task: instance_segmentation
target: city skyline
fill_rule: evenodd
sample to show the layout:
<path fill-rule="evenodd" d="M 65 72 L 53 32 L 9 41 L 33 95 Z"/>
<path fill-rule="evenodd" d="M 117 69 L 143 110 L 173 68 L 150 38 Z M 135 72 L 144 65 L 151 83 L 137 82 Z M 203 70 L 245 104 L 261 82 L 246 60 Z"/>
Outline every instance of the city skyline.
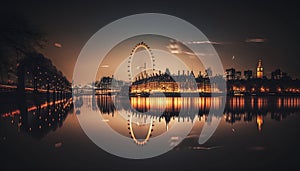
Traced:
<path fill-rule="evenodd" d="M 224 73 L 222 76 L 228 80 L 241 79 L 253 78 L 268 79 L 281 79 L 283 76 L 289 79 L 297 80 L 300 78 L 296 77 L 292 77 L 288 74 L 290 73 L 285 72 L 279 68 L 275 68 L 274 70 L 266 72 L 262 64 L 263 60 L 259 60 L 255 63 L 257 64 L 255 68 L 251 69 L 252 68 L 241 70 L 235 70 L 237 69 L 232 67 L 230 68 L 224 68 Z M 208 67 L 207 69 L 201 70 L 177 70 L 177 72 L 174 72 L 174 71 L 169 74 L 170 76 L 189 75 L 189 73 L 193 73 L 195 77 L 208 75 L 206 70 L 210 68 Z M 113 75 L 104 75 L 101 77 L 97 77 L 96 81 L 99 80 L 104 77 L 111 77 L 117 80 L 121 80 L 121 79 L 119 79 Z M 146 70 L 142 70 L 141 72 L 134 76 L 135 79 L 140 75 L 145 72 L 149 72 Z M 158 70 L 155 72 L 164 72 L 170 68 L 165 68 L 165 70 Z M 260 68 L 259 75 L 258 77 L 257 75 L 258 71 L 258 67 Z M 214 75 L 213 71 L 211 76 L 217 76 L 219 75 Z M 127 82 L 127 80 L 122 80 L 123 81 Z"/>

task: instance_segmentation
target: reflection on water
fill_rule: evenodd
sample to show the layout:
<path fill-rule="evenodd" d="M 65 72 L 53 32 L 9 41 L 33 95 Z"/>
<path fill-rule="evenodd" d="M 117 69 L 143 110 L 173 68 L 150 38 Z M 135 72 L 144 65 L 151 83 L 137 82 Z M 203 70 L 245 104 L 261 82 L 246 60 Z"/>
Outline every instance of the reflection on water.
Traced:
<path fill-rule="evenodd" d="M 299 159 L 294 157 L 299 151 L 299 136 L 300 106 L 298 97 L 247 97 L 231 97 L 226 100 L 224 115 L 208 117 L 209 109 L 213 107 L 218 108 L 225 100 L 206 97 L 192 98 L 162 98 L 152 97 L 148 98 L 136 97 L 128 99 L 105 96 L 83 96 L 74 98 L 74 112 L 72 108 L 71 99 L 61 99 L 49 100 L 45 99 L 35 100 L 29 100 L 18 105 L 17 100 L 6 102 L 10 99 L 3 100 L 0 104 L 0 148 L 3 153 L 1 160 L 4 167 L 54 167 L 59 168 L 63 167 L 74 168 L 86 167 L 99 168 L 115 166 L 115 162 L 122 167 L 137 165 L 139 171 L 151 163 L 158 163 L 151 170 L 165 167 L 165 163 L 179 163 L 178 168 L 183 171 L 188 166 L 192 167 L 201 165 L 204 170 L 218 170 L 225 167 L 234 170 L 244 170 L 249 167 L 258 168 L 262 170 L 270 170 L 270 165 L 277 168 L 296 167 Z M 177 136 L 172 136 L 169 142 L 174 149 L 160 157 L 140 161 L 120 159 L 101 150 L 88 138 L 81 128 L 74 113 L 80 116 L 86 111 L 98 111 L 101 120 L 122 136 L 131 137 L 129 143 L 146 146 L 150 144 L 155 137 L 161 135 L 167 131 L 171 132 L 175 123 L 195 124 L 190 133 L 179 145 L 175 144 L 181 139 Z M 198 138 L 204 123 L 213 121 L 215 117 L 221 117 L 221 121 L 216 131 L 210 139 L 203 145 L 198 145 Z M 179 111 L 191 112 L 189 115 L 181 116 Z"/>
<path fill-rule="evenodd" d="M 190 122 L 192 125 L 195 122 L 211 122 L 214 117 L 222 117 L 220 116 L 209 116 L 209 109 L 219 109 L 222 103 L 226 103 L 223 118 L 227 124 L 234 124 L 237 122 L 241 123 L 256 122 L 258 131 L 263 131 L 263 125 L 268 124 L 265 120 L 266 116 L 273 120 L 280 121 L 293 113 L 300 111 L 300 97 L 228 97 L 226 101 L 221 97 L 165 97 L 132 97 L 128 100 L 127 98 L 118 98 L 114 96 L 105 96 L 101 95 L 93 98 L 87 96 L 83 97 L 84 103 L 88 103 L 92 110 L 99 110 L 103 117 L 103 121 L 107 122 L 113 129 L 124 136 L 130 137 L 138 144 L 145 144 L 147 140 L 151 137 L 160 135 L 172 127 L 175 122 Z M 184 112 L 185 116 L 180 116 L 180 112 Z M 95 99 L 97 107 L 94 106 Z"/>
<path fill-rule="evenodd" d="M 13 103 L 9 103 L 5 104 L 5 108 L 1 109 L 3 110 L 1 115 L 6 121 L 10 122 L 12 127 L 29 135 L 37 139 L 41 139 L 51 131 L 55 131 L 57 128 L 61 127 L 69 112 L 72 108 L 72 98 L 60 98 L 52 99 L 39 97 L 32 100 L 27 99 L 23 101 L 17 100 Z"/>
<path fill-rule="evenodd" d="M 107 123 L 112 128 L 120 134 L 124 136 L 131 137 L 136 144 L 143 145 L 152 137 L 158 136 L 169 130 L 175 122 L 185 122 L 197 125 L 195 122 L 212 122 L 213 117 L 222 117 L 220 116 L 208 116 L 210 109 L 217 109 L 221 107 L 222 103 L 226 103 L 222 119 L 228 124 L 255 122 L 259 131 L 263 131 L 263 126 L 269 123 L 265 120 L 266 116 L 273 120 L 280 121 L 287 117 L 291 114 L 300 111 L 300 97 L 228 97 L 226 100 L 221 97 L 135 97 L 127 98 L 123 97 L 119 98 L 112 96 L 98 95 L 100 96 L 81 96 L 75 98 L 75 113 L 80 114 L 83 102 L 91 110 L 99 112 L 102 116 L 102 121 Z M 54 99 L 53 100 L 47 99 L 41 99 L 4 105 L 1 110 L 1 116 L 15 128 L 19 131 L 25 132 L 35 138 L 39 139 L 43 137 L 48 133 L 55 130 L 62 125 L 69 111 L 72 110 L 72 98 Z M 179 114 L 184 112 L 184 116 Z"/>
<path fill-rule="evenodd" d="M 262 124 L 264 123 L 263 119 L 269 114 L 273 120 L 279 121 L 285 118 L 292 113 L 299 112 L 300 108 L 300 102 L 298 97 L 254 97 L 247 98 L 241 97 L 232 97 L 234 98 L 229 98 L 225 108 L 224 115 L 226 122 L 233 123 L 244 120 L 243 121 L 247 122 L 252 121 L 256 121 L 258 125 L 258 129 L 261 130 L 262 128 Z"/>

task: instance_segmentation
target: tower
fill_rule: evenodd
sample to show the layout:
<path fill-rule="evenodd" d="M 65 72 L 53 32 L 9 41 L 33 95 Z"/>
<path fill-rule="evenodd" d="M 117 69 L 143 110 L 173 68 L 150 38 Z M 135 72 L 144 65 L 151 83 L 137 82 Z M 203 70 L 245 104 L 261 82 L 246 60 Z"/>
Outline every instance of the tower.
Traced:
<path fill-rule="evenodd" d="M 257 76 L 256 74 L 257 78 L 263 78 L 263 73 L 262 60 L 260 60 L 258 61 L 257 72 Z"/>

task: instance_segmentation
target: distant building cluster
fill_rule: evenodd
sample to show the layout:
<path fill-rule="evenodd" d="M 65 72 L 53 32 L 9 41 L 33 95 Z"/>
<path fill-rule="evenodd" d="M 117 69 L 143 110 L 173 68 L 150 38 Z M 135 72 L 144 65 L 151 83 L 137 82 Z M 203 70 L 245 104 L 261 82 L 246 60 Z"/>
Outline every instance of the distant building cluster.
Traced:
<path fill-rule="evenodd" d="M 254 79 L 267 79 L 267 78 L 264 74 L 264 69 L 262 64 L 262 60 L 259 60 L 258 63 L 256 70 L 256 72 L 255 76 L 252 70 L 245 70 L 243 74 L 245 74 L 242 76 L 242 71 L 238 71 L 234 68 L 226 69 L 225 74 L 227 80 L 234 80 L 247 79 L 245 80 Z M 278 80 L 282 79 L 286 80 L 290 80 L 291 78 L 287 73 L 283 72 L 279 69 L 274 70 L 276 71 L 271 72 L 271 79 L 274 80 L 274 79 Z"/>
<path fill-rule="evenodd" d="M 271 77 L 269 80 L 264 74 L 264 68 L 261 60 L 259 60 L 257 66 L 255 74 L 252 70 L 245 70 L 244 72 L 238 71 L 234 68 L 226 69 L 224 75 L 214 76 L 210 68 L 206 69 L 203 75 L 200 71 L 196 77 L 193 71 L 180 71 L 176 74 L 171 74 L 168 68 L 166 68 L 165 72 L 153 70 L 146 70 L 140 73 L 133 79 L 134 81 L 130 85 L 124 81 L 117 80 L 112 77 L 104 77 L 94 85 L 97 87 L 98 92 L 104 93 L 115 93 L 121 91 L 121 87 L 127 86 L 127 88 L 131 95 L 148 95 L 151 93 L 169 93 L 171 96 L 182 93 L 200 93 L 204 94 L 217 93 L 222 93 L 226 91 L 221 89 L 217 84 L 211 84 L 211 80 L 218 79 L 226 80 L 227 86 L 227 93 L 230 95 L 282 95 L 289 95 L 300 94 L 300 81 L 296 79 L 292 79 L 287 73 L 283 72 L 279 69 L 277 69 L 271 73 Z"/>
<path fill-rule="evenodd" d="M 279 69 L 277 69 L 271 73 L 271 77 L 269 80 L 264 74 L 264 70 L 261 59 L 259 60 L 257 66 L 255 75 L 253 75 L 253 71 L 249 70 L 244 71 L 244 74 L 242 78 L 241 71 L 236 71 L 234 68 L 226 69 L 225 75 L 227 82 L 227 93 L 234 95 L 282 95 L 284 94 L 289 95 L 300 94 L 300 80 L 293 80 L 287 73 L 283 72 Z"/>
<path fill-rule="evenodd" d="M 115 92 L 120 90 L 120 86 L 121 87 L 125 85 L 125 81 L 124 83 L 123 81 L 114 79 L 113 75 L 112 77 L 102 77 L 100 81 L 96 82 L 95 81 L 95 85 L 98 89 L 99 90 L 107 91 L 110 90 L 110 92 Z"/>

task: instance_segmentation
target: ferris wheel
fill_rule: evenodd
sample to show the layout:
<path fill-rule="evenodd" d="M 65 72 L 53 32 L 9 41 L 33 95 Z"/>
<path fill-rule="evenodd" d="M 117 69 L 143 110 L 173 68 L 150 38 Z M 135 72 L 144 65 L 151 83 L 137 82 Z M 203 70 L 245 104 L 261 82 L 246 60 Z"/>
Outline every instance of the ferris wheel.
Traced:
<path fill-rule="evenodd" d="M 150 48 L 146 43 L 142 42 L 141 42 L 137 44 L 136 44 L 132 50 L 128 59 L 128 71 L 127 69 L 128 74 L 128 78 L 130 82 L 131 82 L 135 81 L 133 79 L 134 75 L 133 74 L 132 63 L 134 56 L 137 51 L 137 50 L 141 48 L 146 50 L 150 59 L 151 63 L 151 68 L 154 72 L 155 68 L 155 58 Z M 144 65 L 144 69 L 146 70 L 146 68 Z"/>
<path fill-rule="evenodd" d="M 134 76 L 132 64 L 135 53 L 140 49 L 142 49 L 146 50 L 151 62 L 150 63 L 151 71 L 155 71 L 155 58 L 149 46 L 144 42 L 139 42 L 141 43 L 136 44 L 133 48 L 128 59 L 128 68 L 127 73 L 128 71 L 128 76 L 129 82 L 133 82 L 134 80 Z M 141 124 L 144 125 L 144 126 L 149 124 L 149 128 L 146 135 L 145 139 L 141 141 L 137 139 L 133 129 L 133 123 L 137 123 L 136 124 L 141 126 L 140 123 L 141 122 L 136 122 L 136 119 L 138 118 L 134 118 L 133 114 L 129 114 L 128 117 L 128 125 L 129 133 L 131 136 L 131 137 L 137 145 L 144 145 L 148 142 L 150 137 L 153 130 L 154 122 L 152 118 L 150 118 L 150 122 L 146 124 L 145 123 Z M 146 70 L 146 66 L 144 66 L 143 69 Z"/>
<path fill-rule="evenodd" d="M 144 126 L 149 125 L 149 127 L 145 138 L 143 139 L 145 140 L 138 140 L 138 139 L 134 133 L 133 126 L 133 117 L 134 116 L 130 115 L 130 119 L 127 121 L 129 122 L 128 125 L 129 133 L 134 142 L 138 145 L 145 145 L 149 140 L 152 135 L 151 133 L 153 132 L 154 123 L 153 118 L 150 119 L 150 123 L 143 125 L 145 124 L 141 124 Z M 138 121 L 136 124 L 139 125 L 140 125 Z"/>

